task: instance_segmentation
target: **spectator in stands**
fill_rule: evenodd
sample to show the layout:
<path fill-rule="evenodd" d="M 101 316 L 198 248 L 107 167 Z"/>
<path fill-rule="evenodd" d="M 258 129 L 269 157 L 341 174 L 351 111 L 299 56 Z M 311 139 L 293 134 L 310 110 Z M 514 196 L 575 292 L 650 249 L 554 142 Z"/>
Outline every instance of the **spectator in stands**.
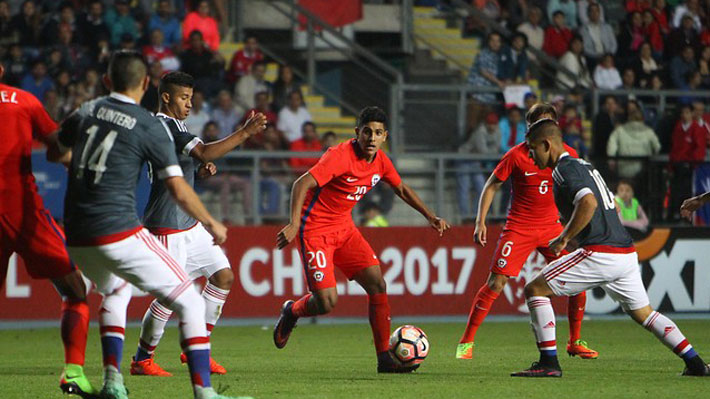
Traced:
<path fill-rule="evenodd" d="M 700 126 L 705 129 L 706 133 L 706 160 L 710 160 L 710 114 L 705 112 L 705 104 L 702 100 L 696 99 L 692 102 L 693 118 L 696 123 Z"/>
<path fill-rule="evenodd" d="M 216 122 L 219 128 L 219 134 L 218 138 L 223 138 L 230 134 L 240 122 L 243 111 L 236 106 L 232 99 L 230 92 L 226 88 L 219 91 L 217 98 L 217 107 L 212 112 L 212 120 Z"/>
<path fill-rule="evenodd" d="M 662 55 L 664 47 L 664 41 L 660 26 L 656 20 L 652 11 L 649 9 L 642 13 L 643 27 L 644 35 L 646 39 L 652 46 L 655 56 L 659 57 Z"/>
<path fill-rule="evenodd" d="M 571 0 L 548 0 L 547 5 L 547 11 L 549 20 L 554 20 L 554 17 L 557 11 L 563 12 L 565 17 L 566 25 L 572 29 L 576 29 L 578 24 L 577 21 L 577 5 L 575 1 Z"/>
<path fill-rule="evenodd" d="M 385 217 L 382 213 L 382 208 L 374 202 L 367 201 L 360 209 L 361 215 L 362 215 L 361 226 L 368 227 L 388 227 L 389 223 Z"/>
<path fill-rule="evenodd" d="M 58 96 L 56 91 L 53 89 L 49 89 L 45 94 L 45 98 L 43 102 L 43 106 L 49 115 L 53 120 L 58 121 L 62 120 L 62 116 L 61 103 Z"/>
<path fill-rule="evenodd" d="M 8 51 L 8 57 L 4 61 L 6 72 L 4 78 L 7 83 L 13 86 L 19 87 L 23 78 L 24 78 L 28 71 L 27 64 L 28 66 L 28 59 L 24 54 L 20 45 L 18 44 L 12 44 Z"/>
<path fill-rule="evenodd" d="M 500 78 L 505 81 L 520 83 L 527 82 L 530 78 L 530 73 L 527 67 L 529 63 L 526 50 L 527 44 L 525 35 L 521 33 L 515 33 L 511 41 L 511 46 L 504 49 L 500 69 Z"/>
<path fill-rule="evenodd" d="M 104 8 L 102 0 L 92 0 L 88 6 L 88 12 L 79 19 L 79 29 L 81 33 L 79 39 L 83 40 L 83 43 L 87 48 L 93 59 L 99 54 L 100 50 L 98 43 L 102 39 L 106 40 L 110 39 L 111 35 L 110 30 L 104 18 Z"/>
<path fill-rule="evenodd" d="M 524 109 L 526 112 L 531 109 L 533 105 L 534 105 L 538 102 L 538 96 L 533 92 L 529 92 L 525 94 L 523 99 Z"/>
<path fill-rule="evenodd" d="M 710 46 L 706 46 L 702 48 L 698 62 L 698 70 L 701 76 L 702 86 L 704 90 L 710 89 Z"/>
<path fill-rule="evenodd" d="M 120 41 L 117 50 L 131 50 L 131 51 L 136 49 L 136 40 L 132 35 L 128 33 L 125 33 L 121 36 Z"/>
<path fill-rule="evenodd" d="M 493 167 L 492 163 L 484 164 L 478 161 L 462 160 L 456 162 L 457 199 L 459 212 L 465 221 L 473 221 L 474 215 L 474 201 L 482 191 L 486 178 L 487 169 Z M 458 147 L 458 152 L 467 154 L 488 155 L 492 157 L 499 155 L 502 141 L 499 124 L 499 119 L 496 113 L 491 112 L 486 116 L 484 121 L 471 134 L 468 140 Z"/>
<path fill-rule="evenodd" d="M 71 28 L 68 24 L 63 23 L 58 26 L 58 38 L 57 45 L 53 48 L 60 52 L 61 58 L 61 64 L 69 67 L 72 71 L 72 77 L 77 78 L 82 77 L 91 62 L 88 56 L 80 45 L 73 43 L 73 32 Z"/>
<path fill-rule="evenodd" d="M 657 154 L 660 150 L 660 142 L 654 131 L 643 122 L 643 115 L 638 105 L 634 102 L 630 101 L 627 106 L 627 122 L 617 127 L 612 133 L 607 144 L 607 153 L 608 157 L 629 156 L 646 157 Z M 618 175 L 623 178 L 633 178 L 639 174 L 643 167 L 643 163 L 639 161 L 618 161 L 617 168 Z"/>
<path fill-rule="evenodd" d="M 195 132 L 195 134 L 203 131 L 205 126 L 210 120 L 210 111 L 209 104 L 205 102 L 203 91 L 197 90 L 193 90 L 192 107 L 188 116 L 184 121 L 189 132 Z"/>
<path fill-rule="evenodd" d="M 160 28 L 156 28 L 151 31 L 150 38 L 150 44 L 143 46 L 142 53 L 148 63 L 159 62 L 161 63 L 163 69 L 166 73 L 180 69 L 180 62 L 170 47 L 166 46 L 164 42 L 164 34 Z"/>
<path fill-rule="evenodd" d="M 580 36 L 575 35 L 570 42 L 568 51 L 560 58 L 560 65 L 572 73 L 574 77 L 571 77 L 563 71 L 558 71 L 556 75 L 557 85 L 562 89 L 571 89 L 575 87 L 592 88 L 594 84 L 591 78 L 589 69 L 588 69 L 585 57 L 583 55 L 584 44 Z"/>
<path fill-rule="evenodd" d="M 676 88 L 685 90 L 689 89 L 689 82 L 688 78 L 691 73 L 697 71 L 697 66 L 695 58 L 695 52 L 692 46 L 686 45 L 683 49 L 680 55 L 675 56 L 671 61 L 669 70 L 672 84 Z"/>
<path fill-rule="evenodd" d="M 219 54 L 214 52 L 207 47 L 203 39 L 202 33 L 196 30 L 190 33 L 190 47 L 180 55 L 180 60 L 182 67 L 182 71 L 191 75 L 195 78 L 196 87 L 200 89 L 209 97 L 218 92 L 222 85 L 221 78 L 221 72 L 224 64 L 224 60 Z"/>
<path fill-rule="evenodd" d="M 337 139 L 336 134 L 332 131 L 327 131 L 322 135 L 321 139 L 322 147 L 322 151 L 325 151 L 331 147 L 335 146 L 337 143 Z"/>
<path fill-rule="evenodd" d="M 286 160 L 281 158 L 262 158 L 260 166 L 261 171 L 260 188 L 260 199 L 259 210 L 261 214 L 269 216 L 278 215 L 283 204 L 282 199 L 283 183 L 279 177 L 285 177 L 288 166 Z M 262 142 L 257 149 L 268 151 L 278 151 L 282 149 L 282 138 L 276 127 L 272 124 L 268 124 L 266 130 L 261 134 L 263 138 Z"/>
<path fill-rule="evenodd" d="M 617 102 L 616 97 L 610 95 L 605 98 L 602 108 L 595 118 L 592 128 L 593 129 L 592 142 L 592 150 L 595 157 L 605 157 L 608 140 L 612 132 L 620 122 L 621 118 L 621 111 Z"/>
<path fill-rule="evenodd" d="M 150 77 L 148 88 L 144 94 L 140 104 L 145 108 L 154 113 L 158 113 L 159 97 L 159 86 L 160 80 L 164 73 L 162 65 L 159 61 L 153 61 L 149 66 L 148 76 Z"/>
<path fill-rule="evenodd" d="M 568 124 L 565 128 L 563 132 L 563 139 L 566 144 L 571 147 L 575 149 L 579 156 L 579 157 L 584 159 L 589 156 L 589 150 L 586 144 L 583 136 L 582 129 L 575 124 Z"/>
<path fill-rule="evenodd" d="M 468 83 L 475 86 L 494 87 L 498 87 L 502 89 L 505 85 L 503 81 L 499 78 L 501 58 L 502 40 L 500 34 L 493 32 L 488 35 L 487 46 L 481 50 L 476 57 L 472 66 L 469 71 L 468 79 Z M 473 101 L 469 104 L 468 115 L 468 128 L 471 129 L 477 127 L 480 121 L 497 103 L 498 97 L 496 93 L 476 93 L 472 95 Z"/>
<path fill-rule="evenodd" d="M 681 26 L 673 29 L 669 35 L 667 40 L 667 44 L 665 47 L 664 57 L 667 59 L 671 59 L 682 51 L 686 46 L 691 46 L 694 50 L 700 48 L 700 38 L 698 33 L 695 29 L 693 20 L 691 16 L 686 16 L 681 19 Z"/>
<path fill-rule="evenodd" d="M 615 199 L 621 222 L 628 229 L 632 229 L 644 232 L 648 229 L 649 222 L 648 218 L 637 198 L 634 197 L 634 191 L 631 182 L 627 180 L 621 180 L 617 185 Z"/>
<path fill-rule="evenodd" d="M 290 151 L 299 152 L 318 152 L 322 151 L 323 144 L 321 142 L 317 133 L 315 123 L 308 121 L 302 124 L 302 138 L 290 143 Z M 299 175 L 312 167 L 318 162 L 319 158 L 304 158 L 294 157 L 289 160 L 289 164 L 293 171 Z"/>
<path fill-rule="evenodd" d="M 268 92 L 264 91 L 260 91 L 255 94 L 254 97 L 255 106 L 245 112 L 241 123 L 244 124 L 252 111 L 256 113 L 261 112 L 266 116 L 267 122 L 271 124 L 276 125 L 277 121 L 277 114 L 273 111 L 269 102 L 269 96 Z"/>
<path fill-rule="evenodd" d="M 605 54 L 615 54 L 617 50 L 617 41 L 612 27 L 608 24 L 601 21 L 601 8 L 599 4 L 590 4 L 588 7 L 589 23 L 581 26 L 579 32 L 582 37 L 584 45 L 584 53 L 591 68 L 594 68 Z"/>
<path fill-rule="evenodd" d="M 521 143 L 525 140 L 526 126 L 520 108 L 514 106 L 507 110 L 507 116 L 503 118 L 499 121 L 499 126 L 501 137 L 501 154 L 506 152 L 516 145 Z"/>
<path fill-rule="evenodd" d="M 620 73 L 614 64 L 614 59 L 612 54 L 606 54 L 603 58 L 601 63 L 596 66 L 594 73 L 594 82 L 596 86 L 601 89 L 613 90 L 619 88 L 622 84 Z"/>
<path fill-rule="evenodd" d="M 594 5 L 598 5 L 600 14 L 599 21 L 603 23 L 607 21 L 606 20 L 604 14 L 604 7 L 600 4 L 598 0 L 593 0 L 589 1 L 585 0 L 578 0 L 577 3 L 578 18 L 581 26 L 588 24 L 590 20 L 588 14 L 589 6 Z"/>
<path fill-rule="evenodd" d="M 693 20 L 693 25 L 694 29 L 698 32 L 702 29 L 702 23 L 701 16 L 703 15 L 703 11 L 700 7 L 699 0 L 686 0 L 684 4 L 677 5 L 674 11 L 673 18 L 673 22 L 672 26 L 677 28 L 681 25 L 682 19 L 688 16 Z"/>
<path fill-rule="evenodd" d="M 183 22 L 183 44 L 187 47 L 191 47 L 193 44 L 191 36 L 191 32 L 196 30 L 201 32 L 209 49 L 215 52 L 219 49 L 220 37 L 217 22 L 214 18 L 210 16 L 210 8 L 208 0 L 199 0 L 196 5 L 195 10 L 187 14 Z"/>
<path fill-rule="evenodd" d="M 497 0 L 473 0 L 472 2 L 474 7 L 481 11 L 487 17 L 494 20 L 498 18 L 501 14 L 501 6 Z"/>
<path fill-rule="evenodd" d="M 651 7 L 651 0 L 626 0 L 625 8 L 628 13 L 635 12 L 642 12 L 647 9 Z"/>
<path fill-rule="evenodd" d="M 637 52 L 642 43 L 646 40 L 643 27 L 643 21 L 641 13 L 637 12 L 633 12 L 628 15 L 626 23 L 621 27 L 621 31 L 619 35 L 617 56 L 621 59 L 626 59 L 631 55 Z"/>
<path fill-rule="evenodd" d="M 266 65 L 264 61 L 259 61 L 252 64 L 250 74 L 242 77 L 236 85 L 234 96 L 238 105 L 245 109 L 250 109 L 255 107 L 255 94 L 261 92 L 270 92 L 270 84 L 264 80 L 264 78 L 266 71 Z"/>
<path fill-rule="evenodd" d="M 296 90 L 289 93 L 288 105 L 279 110 L 277 128 L 284 133 L 289 142 L 289 143 L 300 139 L 302 135 L 301 128 L 305 122 L 312 120 L 312 117 L 304 105 L 303 97 L 300 91 Z"/>
<path fill-rule="evenodd" d="M 528 47 L 542 51 L 544 40 L 545 31 L 541 26 L 542 16 L 542 12 L 540 8 L 534 6 L 529 9 L 528 17 L 528 21 L 523 23 L 518 26 L 517 31 L 522 33 L 526 36 Z M 535 60 L 535 56 L 528 50 L 528 56 L 531 60 Z"/>
<path fill-rule="evenodd" d="M 151 17 L 148 23 L 147 30 L 151 32 L 155 31 L 156 29 L 161 31 L 164 36 L 163 44 L 168 47 L 175 48 L 179 46 L 181 41 L 181 31 L 180 22 L 174 14 L 171 0 L 159 0 L 157 4 L 156 11 Z"/>
<path fill-rule="evenodd" d="M 81 95 L 85 98 L 90 99 L 103 95 L 105 91 L 103 84 L 101 83 L 98 71 L 95 68 L 91 67 L 87 69 L 87 70 L 82 81 L 78 85 L 77 89 Z"/>
<path fill-rule="evenodd" d="M 654 75 L 658 75 L 661 71 L 659 64 L 657 63 L 652 54 L 652 45 L 648 42 L 644 42 L 640 48 L 638 57 L 634 60 L 633 67 L 635 74 L 638 78 L 638 87 L 647 89 L 651 87 L 651 79 Z"/>
<path fill-rule="evenodd" d="M 9 5 L 7 0 L 0 0 L 0 49 L 4 48 L 6 49 L 12 44 L 17 42 L 18 38 L 18 33 L 15 28 L 12 22 L 12 16 Z"/>
<path fill-rule="evenodd" d="M 134 40 L 138 38 L 139 34 L 138 29 L 138 23 L 133 17 L 130 12 L 130 5 L 128 0 L 115 0 L 114 7 L 110 9 L 106 12 L 105 19 L 111 35 L 110 40 L 114 46 L 120 45 L 119 44 L 125 34 L 129 34 Z"/>
<path fill-rule="evenodd" d="M 73 40 L 77 29 L 77 23 L 73 6 L 70 2 L 64 1 L 59 5 L 58 13 L 54 13 L 44 25 L 41 35 L 42 37 L 42 45 L 45 46 L 59 43 L 60 25 L 64 25 L 69 27 L 71 31 Z"/>
<path fill-rule="evenodd" d="M 19 35 L 19 44 L 27 56 L 34 57 L 38 55 L 38 49 L 41 45 L 42 17 L 34 1 L 30 0 L 26 0 L 22 5 L 21 12 L 13 17 L 13 23 L 14 29 Z"/>
<path fill-rule="evenodd" d="M 252 206 L 252 186 L 249 179 L 228 171 L 222 170 L 221 172 L 207 179 L 197 181 L 198 185 L 209 190 L 215 191 L 219 194 L 220 212 L 224 222 L 231 224 L 232 212 L 231 206 L 233 201 L 232 197 L 233 193 L 241 192 L 242 205 L 244 214 L 247 215 L 251 214 Z M 211 121 L 205 125 L 201 135 L 204 141 L 207 143 L 217 140 L 223 137 L 218 123 Z M 220 161 L 218 168 L 223 169 L 224 163 Z M 226 93 L 229 97 L 229 92 L 225 90 Z"/>
<path fill-rule="evenodd" d="M 672 137 L 671 150 L 669 156 L 671 163 L 672 176 L 670 181 L 671 189 L 671 199 L 672 219 L 678 219 L 678 210 L 683 199 L 690 196 L 692 188 L 692 179 L 693 171 L 697 166 L 697 164 L 704 161 L 706 155 L 707 137 L 708 130 L 697 123 L 694 119 L 692 109 L 690 105 L 684 105 L 681 109 L 680 118 L 673 131 Z"/>
<path fill-rule="evenodd" d="M 21 88 L 26 91 L 31 93 L 41 101 L 43 101 L 46 92 L 54 87 L 51 79 L 47 75 L 47 69 L 45 64 L 42 60 L 38 60 L 33 63 L 31 71 L 22 79 Z"/>
<path fill-rule="evenodd" d="M 272 91 L 273 103 L 274 109 L 278 112 L 285 106 L 287 105 L 289 93 L 295 90 L 299 90 L 300 85 L 299 84 L 294 77 L 292 68 L 288 65 L 282 64 L 279 67 L 277 80 L 273 84 Z"/>
<path fill-rule="evenodd" d="M 245 41 L 243 48 L 235 52 L 232 58 L 227 76 L 228 81 L 232 84 L 234 84 L 243 76 L 247 75 L 251 70 L 252 64 L 259 61 L 263 61 L 263 54 L 259 48 L 257 38 L 253 36 L 248 36 Z"/>
<path fill-rule="evenodd" d="M 565 25 L 564 13 L 561 11 L 556 11 L 553 15 L 551 24 L 546 28 L 543 49 L 549 56 L 556 58 L 560 58 L 568 49 L 573 35 L 571 30 Z"/>
<path fill-rule="evenodd" d="M 573 103 L 568 103 L 563 106 L 563 110 L 558 119 L 558 124 L 563 133 L 569 125 L 574 125 L 578 132 L 582 132 L 582 118 L 581 118 L 577 108 L 577 104 Z"/>
<path fill-rule="evenodd" d="M 668 13 L 666 7 L 666 0 L 654 0 L 652 7 L 650 10 L 659 26 L 661 32 L 664 37 L 670 33 L 670 28 L 668 20 Z"/>

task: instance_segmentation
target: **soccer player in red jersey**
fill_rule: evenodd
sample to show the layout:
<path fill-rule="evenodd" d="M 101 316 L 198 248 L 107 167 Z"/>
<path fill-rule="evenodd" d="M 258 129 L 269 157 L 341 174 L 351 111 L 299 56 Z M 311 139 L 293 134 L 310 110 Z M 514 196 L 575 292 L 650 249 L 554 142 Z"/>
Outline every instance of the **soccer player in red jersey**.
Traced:
<path fill-rule="evenodd" d="M 30 276 L 37 279 L 42 278 L 50 279 L 62 298 L 61 334 L 65 352 L 65 368 L 60 380 L 60 388 L 66 393 L 71 393 L 87 397 L 98 393 L 84 375 L 83 368 L 89 318 L 89 309 L 86 301 L 87 287 L 80 273 L 69 257 L 65 247 L 63 231 L 56 224 L 37 192 L 31 165 L 31 154 L 33 137 L 47 144 L 57 141 L 57 125 L 46 112 L 39 100 L 29 93 L 0 83 L 0 116 L 3 144 L 0 148 L 0 244 L 0 289 L 4 283 L 10 256 L 15 252 L 23 258 Z M 0 80 L 4 73 L 4 67 L 0 64 Z"/>
<path fill-rule="evenodd" d="M 388 352 L 388 343 L 390 332 L 390 311 L 386 291 L 386 286 L 377 257 L 371 247 L 356 228 L 351 216 L 352 209 L 359 200 L 381 180 L 387 182 L 399 197 L 423 215 L 440 236 L 451 226 L 428 209 L 414 191 L 402 181 L 389 158 L 380 149 L 388 137 L 386 114 L 378 107 L 366 107 L 360 113 L 356 130 L 356 139 L 332 147 L 320 158 L 319 162 L 294 183 L 291 196 L 290 221 L 277 235 L 277 243 L 280 250 L 296 239 L 303 262 L 310 293 L 295 301 L 289 300 L 284 303 L 280 317 L 274 329 L 274 342 L 277 348 L 283 348 L 286 344 L 298 318 L 326 314 L 333 310 L 337 301 L 337 295 L 334 268 L 338 267 L 348 278 L 359 283 L 368 295 L 369 315 L 378 361 L 377 371 L 388 373 L 413 371 L 417 366 L 408 368 L 396 366 Z"/>
<path fill-rule="evenodd" d="M 466 327 L 457 347 L 456 359 L 472 359 L 476 332 L 488 313 L 493 303 L 503 290 L 509 279 L 518 275 L 531 252 L 536 250 L 545 257 L 547 264 L 565 255 L 566 251 L 556 254 L 548 248 L 548 243 L 559 235 L 564 226 L 559 222 L 559 212 L 555 204 L 552 189 L 552 169 L 539 169 L 529 155 L 529 149 L 526 143 L 521 143 L 507 152 L 496 167 L 486 183 L 480 197 L 474 237 L 475 242 L 484 247 L 487 243 L 487 231 L 485 220 L 495 193 L 507 179 L 512 179 L 513 191 L 513 198 L 504 229 L 499 239 L 487 282 L 479 290 L 474 298 Z M 585 359 L 593 359 L 598 357 L 598 352 L 588 348 L 586 342 L 581 339 L 581 325 L 586 303 L 586 294 L 584 292 L 569 298 L 568 313 L 570 328 L 570 336 L 567 347 L 567 354 Z M 526 116 L 528 125 L 542 118 L 557 120 L 557 114 L 553 105 L 538 103 L 529 110 Z M 577 157 L 576 151 L 571 147 L 564 145 L 572 157 Z"/>

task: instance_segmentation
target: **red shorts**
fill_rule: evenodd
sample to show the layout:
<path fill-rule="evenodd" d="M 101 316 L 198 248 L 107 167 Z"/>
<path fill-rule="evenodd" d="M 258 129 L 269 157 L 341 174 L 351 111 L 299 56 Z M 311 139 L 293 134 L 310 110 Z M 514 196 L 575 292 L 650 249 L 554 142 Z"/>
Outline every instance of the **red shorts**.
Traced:
<path fill-rule="evenodd" d="M 307 234 L 299 233 L 299 248 L 309 288 L 311 292 L 327 288 L 332 288 L 336 286 L 335 272 L 334 267 L 340 269 L 348 279 L 352 279 L 357 273 L 369 267 L 379 265 L 379 261 L 373 250 L 356 227 L 352 227 L 321 235 L 311 236 Z"/>
<path fill-rule="evenodd" d="M 32 208 L 24 212 L 0 213 L 0 287 L 4 281 L 10 257 L 14 251 L 23 258 L 27 270 L 31 277 L 37 279 L 41 278 L 50 279 L 60 278 L 76 270 L 76 266 L 72 263 L 66 250 L 64 234 L 46 209 Z"/>
<path fill-rule="evenodd" d="M 493 273 L 505 275 L 511 277 L 517 277 L 532 251 L 536 250 L 545 257 L 547 264 L 568 253 L 565 249 L 557 256 L 551 252 L 548 246 L 549 242 L 558 236 L 563 231 L 564 227 L 559 223 L 554 225 L 546 226 L 540 229 L 532 229 L 528 230 L 518 229 L 512 230 L 508 229 L 504 229 L 499 239 L 493 260 L 490 269 Z"/>

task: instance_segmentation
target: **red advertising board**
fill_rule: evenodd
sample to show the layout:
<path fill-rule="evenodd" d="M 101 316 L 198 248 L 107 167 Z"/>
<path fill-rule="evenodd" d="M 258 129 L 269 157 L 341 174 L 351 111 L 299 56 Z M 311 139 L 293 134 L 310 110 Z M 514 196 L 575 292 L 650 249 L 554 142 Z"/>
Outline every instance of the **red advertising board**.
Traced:
<path fill-rule="evenodd" d="M 490 244 L 484 249 L 472 243 L 472 227 L 455 227 L 440 238 L 434 230 L 426 227 L 364 228 L 362 232 L 380 258 L 387 283 L 393 315 L 449 316 L 467 314 L 474 294 L 487 277 L 496 241 L 502 226 L 490 226 L 488 231 Z M 301 297 L 307 291 L 301 260 L 294 244 L 280 251 L 274 245 L 278 227 L 231 227 L 225 248 L 235 275 L 235 281 L 224 311 L 224 317 L 274 317 L 284 299 Z M 643 274 L 653 306 L 679 311 L 710 311 L 710 261 L 707 256 L 708 234 L 681 229 L 654 231 L 647 240 L 637 243 L 643 266 Z M 60 307 L 58 296 L 49 282 L 30 279 L 18 258 L 11 260 L 5 285 L 0 293 L 0 320 L 53 319 L 58 316 Z M 523 287 L 544 265 L 544 259 L 534 252 L 518 278 L 512 279 L 491 310 L 492 314 L 520 315 L 526 313 L 523 296 Z M 359 286 L 339 275 L 339 301 L 333 317 L 366 317 L 366 296 Z M 606 313 L 618 311 L 618 306 L 601 292 L 588 296 L 587 312 L 592 313 Z M 135 296 L 129 308 L 129 319 L 140 319 L 150 301 L 148 296 Z M 565 300 L 558 299 L 556 308 L 559 313 L 565 312 Z M 100 297 L 92 295 L 91 302 L 94 309 L 99 305 Z M 695 266 L 685 271 L 689 264 Z"/>

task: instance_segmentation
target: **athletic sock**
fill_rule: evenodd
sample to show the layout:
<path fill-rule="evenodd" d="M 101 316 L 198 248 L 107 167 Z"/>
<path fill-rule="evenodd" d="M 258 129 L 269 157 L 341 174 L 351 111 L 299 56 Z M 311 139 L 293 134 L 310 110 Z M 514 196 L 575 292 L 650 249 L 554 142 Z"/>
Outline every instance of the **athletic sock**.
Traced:
<path fill-rule="evenodd" d="M 208 282 L 205 286 L 202 295 L 205 301 L 205 316 L 207 335 L 209 337 L 222 312 L 222 309 L 225 302 L 230 291 L 222 289 Z"/>
<path fill-rule="evenodd" d="M 305 317 L 314 316 L 310 312 L 308 308 L 308 301 L 312 298 L 312 294 L 309 293 L 299 299 L 293 304 L 291 308 L 291 312 L 292 316 L 299 317 Z"/>
<path fill-rule="evenodd" d="M 586 292 L 581 292 L 581 293 L 571 297 L 569 297 L 568 308 L 569 332 L 569 342 L 572 343 L 580 339 L 581 339 L 581 327 L 586 305 Z"/>
<path fill-rule="evenodd" d="M 674 322 L 659 312 L 653 311 L 643 323 L 643 327 L 650 331 L 662 342 L 677 355 L 684 360 L 688 368 L 696 370 L 704 367 L 704 364 L 692 346 L 688 341 Z"/>
<path fill-rule="evenodd" d="M 389 345 L 389 340 L 391 324 L 390 312 L 391 312 L 386 293 L 377 293 L 379 294 L 368 295 L 368 307 L 369 321 L 372 331 L 376 352 L 377 353 L 387 352 Z"/>
<path fill-rule="evenodd" d="M 477 330 L 487 315 L 493 303 L 500 294 L 492 290 L 485 283 L 479 290 L 474 298 L 468 319 L 466 328 L 459 342 L 462 343 L 472 342 L 474 341 Z"/>
<path fill-rule="evenodd" d="M 187 358 L 187 362 L 189 369 L 194 390 L 196 391 L 200 388 L 211 387 L 210 374 L 210 360 L 209 339 L 206 337 L 193 337 L 182 341 L 182 348 Z"/>
<path fill-rule="evenodd" d="M 104 369 L 113 372 L 120 373 L 120 364 L 121 364 L 125 330 L 123 327 L 111 326 L 100 326 L 101 340 L 103 360 Z"/>
<path fill-rule="evenodd" d="M 536 337 L 537 346 L 540 353 L 540 361 L 541 365 L 559 368 L 559 364 L 557 360 L 556 343 L 555 318 L 554 312 L 549 297 L 534 296 L 527 299 L 527 305 L 530 312 L 532 329 Z"/>
<path fill-rule="evenodd" d="M 85 352 L 87 340 L 89 319 L 89 308 L 86 301 L 76 301 L 64 300 L 62 303 L 61 334 L 65 355 L 65 363 L 83 366 L 85 359 Z"/>
<path fill-rule="evenodd" d="M 146 312 L 143 319 L 142 324 L 138 348 L 134 360 L 141 361 L 150 358 L 153 354 L 164 333 L 165 327 L 172 313 L 170 309 L 162 305 L 155 299 Z"/>

